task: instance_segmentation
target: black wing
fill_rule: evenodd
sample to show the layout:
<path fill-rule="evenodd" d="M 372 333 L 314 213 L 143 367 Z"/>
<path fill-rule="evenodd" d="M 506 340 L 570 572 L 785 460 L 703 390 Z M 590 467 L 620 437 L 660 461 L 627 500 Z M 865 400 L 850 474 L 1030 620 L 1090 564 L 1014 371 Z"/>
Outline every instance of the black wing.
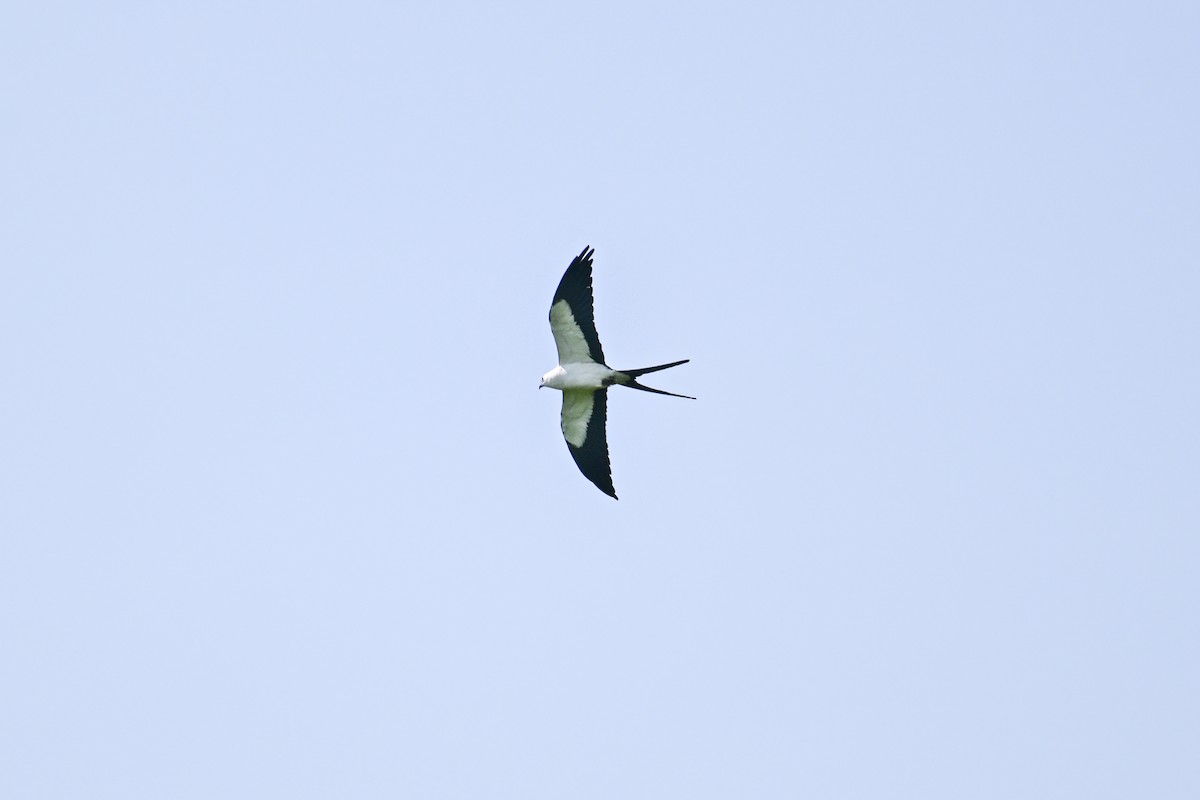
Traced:
<path fill-rule="evenodd" d="M 611 477 L 611 469 L 606 439 L 606 389 L 593 390 L 568 390 L 563 392 L 562 429 L 571 453 L 581 473 L 607 495 L 617 498 Z"/>
<path fill-rule="evenodd" d="M 602 349 L 595 326 L 593 304 L 592 279 L 592 263 L 593 248 L 587 247 L 571 263 L 565 272 L 555 293 L 550 314 L 551 325 L 560 348 L 560 363 L 563 363 L 564 349 L 559 330 L 562 326 L 561 314 L 556 326 L 555 308 L 561 302 L 565 302 L 568 309 L 586 344 L 591 360 L 599 364 L 605 363 Z"/>

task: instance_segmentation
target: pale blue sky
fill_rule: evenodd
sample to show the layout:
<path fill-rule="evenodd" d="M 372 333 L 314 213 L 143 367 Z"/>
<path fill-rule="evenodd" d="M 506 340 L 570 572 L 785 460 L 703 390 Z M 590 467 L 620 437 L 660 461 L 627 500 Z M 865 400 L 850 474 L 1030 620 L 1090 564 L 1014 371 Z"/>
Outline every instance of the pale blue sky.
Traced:
<path fill-rule="evenodd" d="M 1194 798 L 1200 795 L 1200 269 L 1200 10 L 1189 2 L 701 4 L 9 3 L 0 12 L 0 796 L 15 798 Z M 579 475 L 558 432 L 559 395 L 535 387 L 556 358 L 545 315 L 561 271 L 586 244 L 596 247 L 597 326 L 613 367 L 693 359 L 651 384 L 701 398 L 694 402 L 613 389 L 608 428 L 618 503 Z"/>

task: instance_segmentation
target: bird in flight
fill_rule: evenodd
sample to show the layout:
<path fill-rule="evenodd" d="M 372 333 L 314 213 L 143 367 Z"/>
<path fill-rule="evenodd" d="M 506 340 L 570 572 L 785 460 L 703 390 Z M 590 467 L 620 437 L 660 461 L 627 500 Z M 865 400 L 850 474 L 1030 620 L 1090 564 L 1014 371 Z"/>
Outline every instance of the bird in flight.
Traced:
<path fill-rule="evenodd" d="M 587 247 L 567 268 L 555 293 L 548 315 L 558 354 L 558 366 L 542 376 L 540 388 L 546 387 L 562 390 L 561 428 L 571 453 L 582 474 L 607 495 L 617 498 L 611 477 L 611 470 L 606 438 L 606 398 L 608 386 L 619 385 L 643 391 L 689 399 L 694 398 L 647 387 L 637 382 L 639 376 L 687 363 L 687 359 L 657 366 L 630 370 L 615 370 L 607 367 L 594 322 L 592 283 L 593 248 Z"/>

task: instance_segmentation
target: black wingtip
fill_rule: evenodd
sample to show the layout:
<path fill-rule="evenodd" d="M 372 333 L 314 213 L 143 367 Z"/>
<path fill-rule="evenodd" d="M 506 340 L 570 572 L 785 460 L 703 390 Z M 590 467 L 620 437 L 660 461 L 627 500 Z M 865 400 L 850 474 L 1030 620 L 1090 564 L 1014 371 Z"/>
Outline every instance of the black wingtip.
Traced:
<path fill-rule="evenodd" d="M 615 500 L 619 499 L 613 486 L 610 473 L 603 473 L 593 476 L 583 469 L 584 465 L 580 461 L 580 451 L 572 446 L 571 450 L 573 455 L 576 456 L 576 461 L 584 475 L 592 484 L 604 494 L 611 497 Z"/>

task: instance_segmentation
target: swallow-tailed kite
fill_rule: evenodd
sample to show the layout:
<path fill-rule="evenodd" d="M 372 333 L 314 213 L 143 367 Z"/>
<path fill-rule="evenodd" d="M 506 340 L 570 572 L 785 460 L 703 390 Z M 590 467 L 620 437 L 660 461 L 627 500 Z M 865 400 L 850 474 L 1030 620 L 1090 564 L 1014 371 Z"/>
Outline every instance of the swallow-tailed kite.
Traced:
<path fill-rule="evenodd" d="M 606 439 L 606 394 L 609 386 L 622 385 L 639 390 L 689 399 L 693 398 L 647 387 L 635 381 L 639 376 L 684 364 L 686 360 L 640 369 L 618 371 L 607 367 L 594 322 L 592 284 L 592 248 L 588 247 L 572 261 L 562 278 L 553 299 L 549 319 L 557 349 L 559 365 L 541 377 L 541 387 L 549 387 L 563 391 L 561 427 L 571 453 L 581 472 L 602 491 L 616 499 Z"/>

